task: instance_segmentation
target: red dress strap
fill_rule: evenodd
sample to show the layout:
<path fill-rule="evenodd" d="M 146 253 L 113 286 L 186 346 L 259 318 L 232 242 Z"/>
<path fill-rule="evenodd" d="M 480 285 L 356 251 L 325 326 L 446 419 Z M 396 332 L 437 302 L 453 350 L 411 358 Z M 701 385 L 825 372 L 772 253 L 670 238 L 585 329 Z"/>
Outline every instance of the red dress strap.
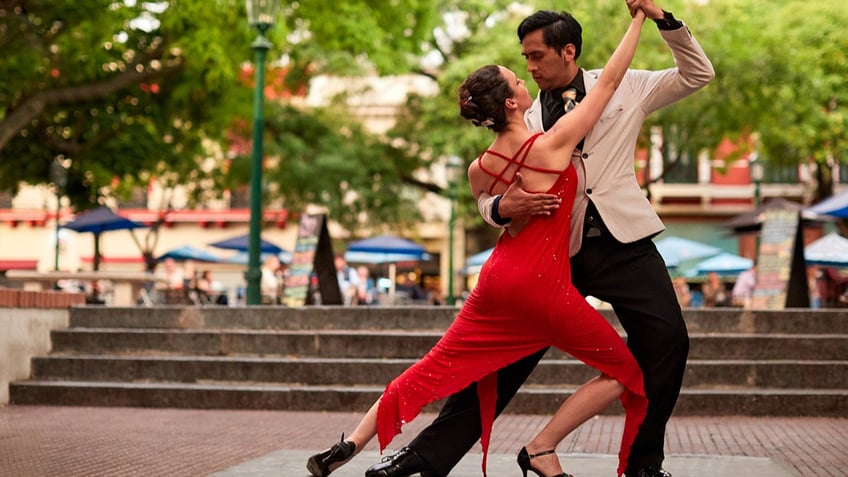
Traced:
<path fill-rule="evenodd" d="M 543 133 L 535 133 L 527 139 L 511 158 L 495 150 L 488 149 L 478 157 L 478 165 L 482 171 L 494 179 L 487 192 L 491 195 L 495 187 L 499 183 L 503 183 L 509 186 L 515 180 L 515 176 L 523 167 L 535 171 L 544 173 L 559 174 L 563 171 L 537 167 L 525 164 L 526 159 L 532 146 L 535 142 Z M 484 168 L 482 161 L 482 157 L 487 153 L 505 159 L 506 163 L 499 174 Z M 503 178 L 511 165 L 517 166 L 510 179 Z"/>

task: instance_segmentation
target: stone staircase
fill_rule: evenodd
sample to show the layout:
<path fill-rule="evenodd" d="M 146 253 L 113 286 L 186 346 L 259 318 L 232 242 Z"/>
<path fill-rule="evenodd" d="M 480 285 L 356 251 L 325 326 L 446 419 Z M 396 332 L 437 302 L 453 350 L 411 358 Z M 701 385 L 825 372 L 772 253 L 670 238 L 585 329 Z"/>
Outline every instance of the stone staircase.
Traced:
<path fill-rule="evenodd" d="M 308 307 L 291 309 L 279 307 L 177 307 L 143 308 L 78 307 L 70 309 L 70 328 L 52 331 L 52 353 L 33 359 L 31 379 L 10 383 L 10 404 L 356 411 L 365 411 L 379 395 L 385 384 L 426 352 L 452 320 L 457 309 L 445 307 Z M 848 312 L 837 310 L 744 311 L 736 309 L 686 310 L 691 340 L 690 359 L 676 415 L 821 416 L 845 416 L 848 405 Z M 507 409 L 509 413 L 550 413 L 581 383 L 595 375 L 595 371 L 556 350 L 551 350 Z M 605 312 L 609 320 L 618 327 L 612 312 Z M 622 413 L 616 405 L 608 413 Z M 439 409 L 436 402 L 428 410 Z"/>

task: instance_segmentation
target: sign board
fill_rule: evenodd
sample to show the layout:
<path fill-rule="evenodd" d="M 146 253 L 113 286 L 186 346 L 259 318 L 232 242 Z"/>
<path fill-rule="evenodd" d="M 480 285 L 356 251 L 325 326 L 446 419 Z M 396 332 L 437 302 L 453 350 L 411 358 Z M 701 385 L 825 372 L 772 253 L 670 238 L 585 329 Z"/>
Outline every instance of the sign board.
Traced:
<path fill-rule="evenodd" d="M 804 261 L 802 231 L 798 210 L 772 209 L 764 212 L 765 216 L 761 230 L 757 264 L 757 282 L 753 292 L 752 305 L 754 309 L 783 309 L 787 307 L 809 307 L 809 293 L 807 281 L 806 265 Z"/>
<path fill-rule="evenodd" d="M 342 304 L 342 299 L 336 275 L 332 246 L 326 222 L 326 215 L 303 215 L 300 220 L 296 242 L 285 283 L 283 302 L 286 306 L 295 307 L 311 304 L 320 304 L 331 305 Z"/>

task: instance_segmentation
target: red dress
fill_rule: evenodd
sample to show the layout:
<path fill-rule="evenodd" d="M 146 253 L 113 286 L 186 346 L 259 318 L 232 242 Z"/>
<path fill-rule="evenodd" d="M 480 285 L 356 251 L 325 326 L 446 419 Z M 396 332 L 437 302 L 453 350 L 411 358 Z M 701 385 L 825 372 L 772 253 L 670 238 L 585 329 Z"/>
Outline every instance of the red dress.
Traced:
<path fill-rule="evenodd" d="M 625 343 L 605 318 L 589 305 L 572 284 L 569 257 L 569 227 L 577 180 L 574 168 L 570 166 L 563 171 L 535 170 L 557 174 L 558 178 L 548 192 L 562 197 L 561 206 L 550 216 L 533 218 L 517 236 L 502 234 L 490 257 L 481 270 L 479 281 L 454 321 L 438 343 L 420 360 L 388 384 L 380 401 L 378 411 L 378 437 L 382 451 L 401 430 L 402 425 L 416 417 L 425 405 L 459 391 L 474 382 L 478 383 L 482 425 L 481 442 L 484 453 L 482 467 L 486 473 L 486 456 L 495 414 L 497 370 L 548 346 L 555 346 L 622 383 L 626 389 L 621 397 L 626 416 L 619 458 L 618 475 L 623 473 L 631 445 L 647 409 L 641 371 Z M 539 134 L 528 139 L 512 159 L 498 154 L 521 168 L 532 168 L 522 163 Z M 485 171 L 501 182 L 506 168 L 500 175 Z"/>

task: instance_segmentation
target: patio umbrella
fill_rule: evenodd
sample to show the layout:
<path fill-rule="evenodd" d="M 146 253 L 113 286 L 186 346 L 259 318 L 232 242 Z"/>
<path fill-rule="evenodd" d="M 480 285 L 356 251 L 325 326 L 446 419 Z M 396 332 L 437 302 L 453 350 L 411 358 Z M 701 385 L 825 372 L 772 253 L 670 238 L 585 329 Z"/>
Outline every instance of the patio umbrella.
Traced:
<path fill-rule="evenodd" d="M 808 265 L 815 265 L 835 267 L 844 267 L 848 266 L 848 239 L 834 232 L 827 235 L 807 245 L 804 250 L 805 258 Z"/>
<path fill-rule="evenodd" d="M 699 262 L 695 268 L 697 274 L 706 274 L 714 271 L 720 275 L 736 275 L 744 271 L 752 268 L 754 263 L 753 260 L 729 253 L 720 253 L 701 262 Z"/>
<path fill-rule="evenodd" d="M 81 233 L 86 231 L 94 234 L 94 246 L 93 269 L 98 271 L 101 259 L 100 246 L 100 235 L 104 232 L 119 230 L 132 230 L 138 228 L 148 227 L 147 226 L 133 221 L 119 215 L 109 208 L 102 206 L 82 213 L 78 215 L 71 221 L 60 227 L 65 228 Z"/>
<path fill-rule="evenodd" d="M 465 275 L 473 275 L 479 273 L 483 265 L 488 259 L 495 248 L 490 248 L 466 258 L 465 267 L 459 272 Z"/>
<path fill-rule="evenodd" d="M 819 215 L 826 215 L 843 218 L 848 217 L 848 189 L 838 194 L 825 199 L 822 201 L 806 209 L 805 212 L 812 213 Z"/>
<path fill-rule="evenodd" d="M 766 210 L 791 210 L 804 211 L 804 207 L 799 203 L 782 198 L 772 198 L 767 201 L 752 211 L 738 215 L 723 224 L 723 227 L 730 229 L 736 233 L 747 233 L 759 231 L 764 220 Z M 802 219 L 807 219 L 814 214 L 802 213 Z"/>
<path fill-rule="evenodd" d="M 353 263 L 370 263 L 374 264 L 389 263 L 389 277 L 391 281 L 389 295 L 394 297 L 396 272 L 396 262 L 426 260 L 430 258 L 424 247 L 412 241 L 399 237 L 387 235 L 382 235 L 376 237 L 355 241 L 350 243 L 344 256 L 346 261 Z"/>
<path fill-rule="evenodd" d="M 387 235 L 382 235 L 376 237 L 355 241 L 348 245 L 347 251 L 354 252 L 365 252 L 377 255 L 385 255 L 389 260 L 393 254 L 399 254 L 413 256 L 420 258 L 426 253 L 424 247 L 412 241 L 399 237 Z"/>
<path fill-rule="evenodd" d="M 161 261 L 168 258 L 174 259 L 176 261 L 181 261 L 192 260 L 204 262 L 218 262 L 221 260 L 218 256 L 204 250 L 193 247 L 193 246 L 186 245 L 172 249 L 157 257 L 157 261 Z"/>
<path fill-rule="evenodd" d="M 209 244 L 209 245 L 217 248 L 241 251 L 248 251 L 249 247 L 249 234 L 234 237 Z M 264 253 L 269 253 L 278 254 L 284 251 L 284 249 L 269 241 L 260 238 L 260 251 Z"/>
<path fill-rule="evenodd" d="M 658 240 L 655 244 L 657 248 L 664 260 L 667 267 L 672 268 L 680 266 L 685 262 L 696 259 L 703 258 L 719 254 L 722 250 L 716 247 L 680 237 L 672 236 Z"/>
<path fill-rule="evenodd" d="M 247 252 L 240 252 L 234 255 L 220 259 L 218 261 L 222 263 L 239 264 L 247 265 L 249 257 Z M 288 251 L 284 250 L 276 255 L 281 263 L 287 264 L 291 263 L 292 257 L 292 253 Z M 260 261 L 263 261 L 273 254 L 271 253 L 260 253 Z"/>
<path fill-rule="evenodd" d="M 352 263 L 369 264 L 375 264 L 392 263 L 412 261 L 425 260 L 429 259 L 430 255 L 425 253 L 421 254 L 391 253 L 366 252 L 352 251 L 348 250 L 344 255 L 345 261 Z"/>

